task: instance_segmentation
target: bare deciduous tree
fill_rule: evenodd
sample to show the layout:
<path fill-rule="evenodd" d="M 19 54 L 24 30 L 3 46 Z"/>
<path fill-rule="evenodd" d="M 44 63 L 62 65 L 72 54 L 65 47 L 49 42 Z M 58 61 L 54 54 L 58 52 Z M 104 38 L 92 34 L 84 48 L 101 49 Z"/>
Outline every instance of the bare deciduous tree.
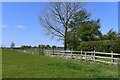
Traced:
<path fill-rule="evenodd" d="M 71 20 L 73 15 L 74 15 L 74 13 L 81 9 L 83 8 L 81 7 L 85 4 L 78 2 L 51 2 L 50 4 L 50 8 L 49 6 L 48 12 L 47 12 L 43 15 L 39 16 L 40 23 L 41 23 L 43 27 L 47 29 L 49 34 L 53 34 L 55 36 L 60 37 L 58 38 L 64 40 L 64 49 L 65 51 L 67 47 L 66 38 L 67 40 L 66 36 L 68 31 L 69 31 L 69 27 L 68 24 L 69 24 Z"/>

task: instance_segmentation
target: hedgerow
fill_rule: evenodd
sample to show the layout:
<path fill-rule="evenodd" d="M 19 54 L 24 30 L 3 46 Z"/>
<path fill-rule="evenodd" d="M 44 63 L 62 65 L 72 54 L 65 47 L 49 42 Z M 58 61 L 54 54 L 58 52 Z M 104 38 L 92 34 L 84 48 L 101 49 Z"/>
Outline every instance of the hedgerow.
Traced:
<path fill-rule="evenodd" d="M 102 40 L 98 41 L 92 41 L 84 42 L 80 42 L 80 44 L 77 48 L 77 50 L 91 51 L 96 50 L 94 51 L 103 52 L 111 52 L 112 51 L 116 53 L 120 53 L 120 40 Z"/>

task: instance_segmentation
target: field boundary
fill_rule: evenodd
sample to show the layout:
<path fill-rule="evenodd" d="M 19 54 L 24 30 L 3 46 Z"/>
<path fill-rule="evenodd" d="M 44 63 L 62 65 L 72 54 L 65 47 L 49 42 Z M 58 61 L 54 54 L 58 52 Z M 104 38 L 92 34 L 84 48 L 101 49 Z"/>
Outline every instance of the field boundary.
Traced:
<path fill-rule="evenodd" d="M 51 50 L 44 50 L 44 54 L 48 56 L 61 58 L 66 59 L 71 59 L 80 60 L 84 60 L 86 63 L 87 61 L 100 62 L 110 64 L 118 64 L 120 59 L 120 54 L 111 52 L 112 53 L 100 52 L 95 52 L 95 50 L 93 51 L 81 51 L 83 50 L 79 51 L 67 51 L 53 50 L 55 51 Z M 107 61 L 103 60 L 97 60 L 98 58 L 101 59 L 107 59 Z M 117 59 L 117 63 L 116 61 Z"/>
<path fill-rule="evenodd" d="M 16 51 L 32 54 L 36 54 L 37 52 L 37 55 L 46 55 L 47 56 L 60 58 L 67 59 L 83 60 L 86 62 L 89 61 L 96 62 L 100 62 L 109 64 L 113 64 L 118 65 L 118 64 L 120 60 L 120 54 L 116 53 L 113 53 L 111 50 L 111 53 L 101 52 L 96 52 L 95 50 L 93 51 L 81 51 L 83 50 L 79 51 L 74 51 L 66 50 L 68 51 L 60 50 L 49 50 L 43 49 L 45 50 L 37 49 L 39 50 L 35 49 L 34 50 L 33 49 L 31 53 L 29 50 L 16 50 Z"/>

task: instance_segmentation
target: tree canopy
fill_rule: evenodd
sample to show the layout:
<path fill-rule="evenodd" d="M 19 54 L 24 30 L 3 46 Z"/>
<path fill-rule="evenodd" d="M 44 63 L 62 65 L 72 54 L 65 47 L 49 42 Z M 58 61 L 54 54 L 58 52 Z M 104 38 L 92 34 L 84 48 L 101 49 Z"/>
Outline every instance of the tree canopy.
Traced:
<path fill-rule="evenodd" d="M 99 19 L 95 20 L 91 20 L 90 17 L 91 14 L 89 13 L 84 9 L 81 10 L 75 13 L 73 17 L 72 18 L 72 19 L 69 24 L 69 28 L 70 28 L 67 34 L 67 42 L 69 47 L 72 48 L 70 47 L 71 45 L 74 50 L 77 46 L 78 46 L 80 41 L 91 41 L 100 39 L 102 36 L 102 35 L 99 29 L 100 29 L 100 21 Z"/>
<path fill-rule="evenodd" d="M 103 35 L 103 40 L 115 40 L 119 37 L 118 36 L 117 32 L 113 31 L 113 29 L 110 29 L 107 34 Z"/>

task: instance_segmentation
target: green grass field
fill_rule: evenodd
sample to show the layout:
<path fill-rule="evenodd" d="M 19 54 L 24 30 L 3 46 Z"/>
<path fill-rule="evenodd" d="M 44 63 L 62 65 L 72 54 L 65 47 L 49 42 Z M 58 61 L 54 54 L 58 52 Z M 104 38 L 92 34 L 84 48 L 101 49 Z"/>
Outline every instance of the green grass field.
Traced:
<path fill-rule="evenodd" d="M 5 78 L 91 78 L 89 77 L 96 78 L 117 78 L 118 76 L 118 70 L 117 66 L 110 65 L 106 64 L 98 63 L 88 63 L 90 62 L 85 63 L 84 61 L 66 60 L 63 59 L 53 58 L 45 56 L 41 56 L 29 54 L 26 54 L 24 53 L 11 50 L 3 50 L 2 53 L 2 77 Z"/>
<path fill-rule="evenodd" d="M 2 49 L 0 49 L 0 80 L 2 77 Z"/>

